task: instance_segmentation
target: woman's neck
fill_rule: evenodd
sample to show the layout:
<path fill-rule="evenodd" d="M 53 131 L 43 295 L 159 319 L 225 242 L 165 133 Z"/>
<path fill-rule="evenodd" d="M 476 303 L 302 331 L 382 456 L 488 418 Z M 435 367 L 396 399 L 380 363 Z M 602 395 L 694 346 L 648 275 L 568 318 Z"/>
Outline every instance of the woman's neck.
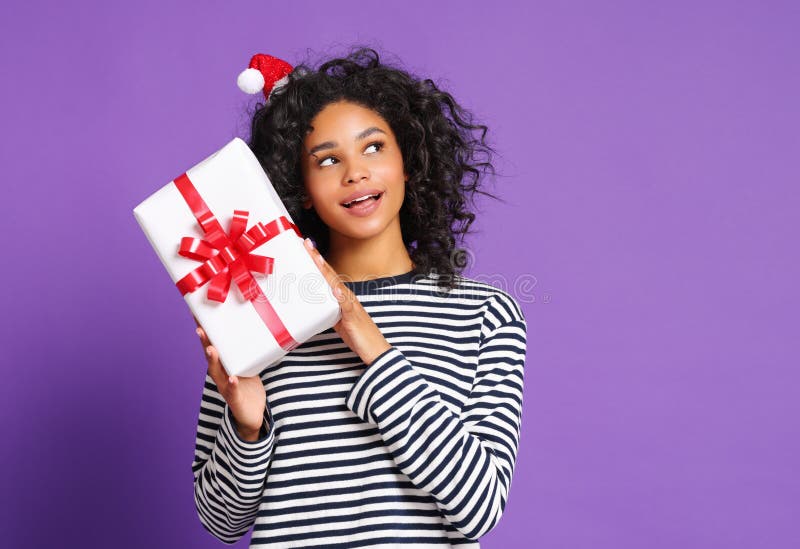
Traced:
<path fill-rule="evenodd" d="M 346 281 L 361 281 L 407 273 L 413 269 L 413 263 L 403 242 L 399 223 L 389 225 L 381 234 L 369 239 L 354 239 L 331 231 L 330 238 L 330 246 L 326 259 L 333 269 Z"/>

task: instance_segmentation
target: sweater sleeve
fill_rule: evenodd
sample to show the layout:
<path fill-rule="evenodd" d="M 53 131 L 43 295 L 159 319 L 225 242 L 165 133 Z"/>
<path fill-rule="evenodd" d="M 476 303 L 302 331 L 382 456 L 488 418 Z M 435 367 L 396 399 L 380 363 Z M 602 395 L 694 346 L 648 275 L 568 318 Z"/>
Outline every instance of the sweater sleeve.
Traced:
<path fill-rule="evenodd" d="M 506 306 L 489 307 L 483 321 L 476 374 L 470 394 L 460 414 L 455 413 L 443 403 L 439 394 L 415 368 L 399 349 L 393 346 L 378 357 L 367 367 L 346 396 L 346 405 L 364 421 L 375 424 L 398 466 L 417 488 L 430 494 L 447 520 L 468 539 L 475 540 L 490 531 L 500 520 L 507 501 L 519 443 L 526 340 L 526 322 L 517 305 L 510 297 L 506 297 Z"/>
<path fill-rule="evenodd" d="M 225 543 L 233 544 L 247 532 L 255 521 L 274 446 L 273 419 L 266 408 L 260 439 L 252 442 L 241 439 L 232 412 L 211 378 L 207 373 L 202 397 L 197 429 L 194 460 L 192 466 L 194 478 L 194 498 L 199 519 L 206 530 Z"/>

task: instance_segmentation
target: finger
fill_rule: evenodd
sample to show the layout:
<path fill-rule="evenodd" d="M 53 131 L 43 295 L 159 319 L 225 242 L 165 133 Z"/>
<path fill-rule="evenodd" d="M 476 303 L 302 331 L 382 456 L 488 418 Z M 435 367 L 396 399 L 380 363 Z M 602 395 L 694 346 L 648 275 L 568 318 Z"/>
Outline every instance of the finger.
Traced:
<path fill-rule="evenodd" d="M 305 238 L 303 243 L 305 248 L 313 259 L 318 252 L 316 248 L 310 238 Z"/>
<path fill-rule="evenodd" d="M 338 274 L 324 258 L 321 254 L 317 254 L 317 263 L 330 286 L 332 290 L 338 287 L 343 287 L 343 284 Z"/>
<path fill-rule="evenodd" d="M 355 297 L 352 291 L 347 287 L 339 276 L 329 266 L 329 268 L 333 274 L 328 280 L 333 294 L 335 298 L 343 309 L 343 312 L 348 312 L 351 308 L 352 302 Z"/>
<path fill-rule="evenodd" d="M 327 262 L 319 251 L 314 248 L 309 239 L 305 239 L 305 245 L 311 254 L 315 262 L 333 290 L 337 287 L 343 287 L 343 284 L 338 274 Z"/>
<path fill-rule="evenodd" d="M 319 265 L 324 264 L 324 259 L 320 252 L 314 245 L 312 241 L 308 237 L 304 241 L 304 245 L 314 261 Z"/>
<path fill-rule="evenodd" d="M 319 251 L 315 247 L 309 238 L 304 239 L 304 245 L 311 257 L 318 266 L 322 269 L 325 263 L 324 258 Z"/>
<path fill-rule="evenodd" d="M 196 332 L 198 336 L 199 337 L 204 349 L 210 345 L 212 345 L 205 332 L 202 327 L 197 327 Z"/>
<path fill-rule="evenodd" d="M 221 364 L 218 353 L 215 347 L 209 345 L 206 349 L 208 364 L 208 371 L 218 388 L 220 393 L 226 392 L 228 387 L 228 376 Z"/>
<path fill-rule="evenodd" d="M 345 284 L 341 284 L 340 288 L 341 292 L 338 296 L 336 290 L 334 290 L 334 295 L 339 302 L 343 318 L 346 318 L 358 310 L 363 308 L 355 293 L 351 290 Z"/>
<path fill-rule="evenodd" d="M 351 311 L 355 306 L 357 299 L 355 295 L 344 283 L 339 275 L 313 246 L 309 238 L 305 239 L 305 246 L 320 269 L 323 275 L 331 288 L 333 294 L 339 303 L 345 313 Z"/>
<path fill-rule="evenodd" d="M 342 284 L 340 287 L 335 288 L 333 292 L 340 304 L 341 310 L 346 314 L 352 311 L 354 304 L 355 296 L 349 288 Z"/>

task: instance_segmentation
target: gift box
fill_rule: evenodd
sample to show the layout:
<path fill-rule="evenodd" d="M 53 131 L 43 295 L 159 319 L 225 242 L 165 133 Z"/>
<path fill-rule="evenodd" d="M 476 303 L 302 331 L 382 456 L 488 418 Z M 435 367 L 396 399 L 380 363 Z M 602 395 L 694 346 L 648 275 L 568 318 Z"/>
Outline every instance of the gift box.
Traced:
<path fill-rule="evenodd" d="M 252 376 L 281 359 L 288 352 L 314 335 L 331 327 L 340 319 L 340 307 L 329 285 L 304 246 L 302 237 L 264 171 L 246 143 L 237 138 L 151 195 L 133 210 L 134 215 L 181 295 L 219 353 L 224 368 L 231 375 Z"/>

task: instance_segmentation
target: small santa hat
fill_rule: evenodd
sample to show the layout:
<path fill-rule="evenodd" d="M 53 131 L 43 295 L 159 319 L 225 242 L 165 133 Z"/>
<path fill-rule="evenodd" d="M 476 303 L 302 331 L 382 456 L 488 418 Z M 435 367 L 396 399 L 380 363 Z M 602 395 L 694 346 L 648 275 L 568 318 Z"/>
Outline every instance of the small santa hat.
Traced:
<path fill-rule="evenodd" d="M 248 68 L 241 72 L 238 77 L 237 82 L 238 87 L 243 91 L 250 94 L 254 94 L 263 91 L 265 98 L 269 101 L 270 94 L 276 89 L 288 82 L 288 76 L 294 68 L 287 62 L 272 56 L 264 54 L 257 54 L 252 57 Z"/>

